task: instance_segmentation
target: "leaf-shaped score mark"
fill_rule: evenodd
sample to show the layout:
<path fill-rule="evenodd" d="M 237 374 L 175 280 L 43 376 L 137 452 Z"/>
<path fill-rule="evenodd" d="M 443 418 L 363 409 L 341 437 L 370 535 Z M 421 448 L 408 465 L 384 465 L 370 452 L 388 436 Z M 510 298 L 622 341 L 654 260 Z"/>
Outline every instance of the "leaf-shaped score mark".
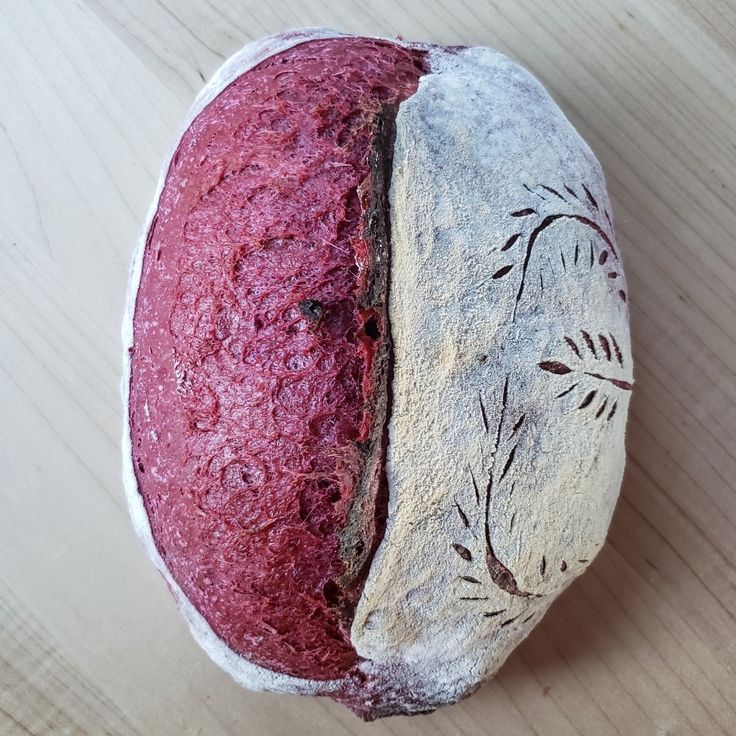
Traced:
<path fill-rule="evenodd" d="M 580 334 L 582 335 L 586 345 L 592 354 L 594 358 L 598 358 L 595 346 L 590 334 L 582 329 Z"/>
<path fill-rule="evenodd" d="M 492 275 L 492 279 L 498 279 L 503 277 L 507 275 L 513 268 L 513 263 L 512 265 L 508 265 L 501 268 Z"/>
<path fill-rule="evenodd" d="M 586 185 L 583 182 L 582 187 L 587 197 L 590 204 L 597 210 L 599 209 L 597 201 L 592 194 Z"/>
<path fill-rule="evenodd" d="M 459 516 L 463 525 L 467 528 L 471 527 L 470 526 L 469 520 L 467 516 L 460 506 L 456 502 L 456 508 Z"/>
<path fill-rule="evenodd" d="M 576 342 L 571 338 L 569 336 L 565 336 L 564 339 L 569 348 L 572 350 L 578 359 L 582 358 L 581 354 Z"/>
<path fill-rule="evenodd" d="M 472 558 L 471 552 L 465 547 L 458 543 L 452 544 L 452 546 L 456 553 L 463 559 L 469 562 Z"/>
<path fill-rule="evenodd" d="M 616 339 L 612 334 L 610 334 L 611 342 L 614 349 L 617 361 L 622 368 L 624 364 L 623 355 Z"/>
<path fill-rule="evenodd" d="M 578 407 L 578 409 L 584 409 L 588 407 L 592 403 L 595 398 L 597 391 L 592 389 L 585 397 L 581 403 Z"/>
<path fill-rule="evenodd" d="M 597 373 L 587 372 L 584 374 L 590 376 L 599 380 L 607 382 L 625 391 L 630 391 L 632 388 L 632 384 L 627 381 L 619 379 L 607 377 Z"/>
<path fill-rule="evenodd" d="M 565 375 L 572 372 L 572 369 L 566 365 L 558 361 L 544 361 L 538 364 L 541 369 L 554 374 L 561 375 Z"/>
<path fill-rule="evenodd" d="M 461 580 L 474 584 L 476 584 L 480 585 L 481 581 L 476 578 L 472 576 L 464 575 L 460 575 L 462 576 L 459 576 Z"/>
<path fill-rule="evenodd" d="M 509 249 L 518 241 L 521 236 L 521 233 L 516 233 L 509 238 L 501 249 L 501 251 L 505 251 Z"/>

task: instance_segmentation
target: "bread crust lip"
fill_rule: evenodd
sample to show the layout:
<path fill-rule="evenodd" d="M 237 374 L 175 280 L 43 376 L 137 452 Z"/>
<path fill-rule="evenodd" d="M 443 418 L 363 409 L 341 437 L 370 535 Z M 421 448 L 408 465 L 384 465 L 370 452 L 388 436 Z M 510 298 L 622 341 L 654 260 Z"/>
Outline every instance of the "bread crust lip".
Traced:
<path fill-rule="evenodd" d="M 388 196 L 391 174 L 397 105 L 384 105 L 375 122 L 375 131 L 369 156 L 370 166 L 369 180 L 359 193 L 364 214 L 364 238 L 372 247 L 371 267 L 366 286 L 359 300 L 359 305 L 365 316 L 365 330 L 374 333 L 367 338 L 380 340 L 373 362 L 371 382 L 374 387 L 372 402 L 374 413 L 369 436 L 360 448 L 365 458 L 365 464 L 348 517 L 348 522 L 341 540 L 341 554 L 346 570 L 344 578 L 347 585 L 361 585 L 366 576 L 374 554 L 383 537 L 388 505 L 385 461 L 390 413 L 392 346 L 388 313 L 388 298 L 390 263 L 390 218 Z M 356 555 L 356 545 L 364 548 Z"/>

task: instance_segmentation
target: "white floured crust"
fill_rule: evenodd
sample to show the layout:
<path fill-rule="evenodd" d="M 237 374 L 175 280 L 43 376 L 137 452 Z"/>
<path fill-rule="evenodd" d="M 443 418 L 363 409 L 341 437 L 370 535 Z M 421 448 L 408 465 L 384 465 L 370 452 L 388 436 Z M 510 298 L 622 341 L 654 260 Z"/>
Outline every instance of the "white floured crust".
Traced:
<path fill-rule="evenodd" d="M 366 705 L 377 715 L 425 710 L 460 699 L 493 673 L 539 620 L 552 601 L 590 562 L 604 541 L 623 473 L 625 424 L 632 377 L 625 281 L 614 239 L 604 181 L 597 160 L 538 82 L 506 57 L 489 49 L 445 50 L 418 44 L 403 45 L 429 50 L 430 73 L 421 78 L 418 92 L 399 106 L 391 192 L 391 257 L 389 311 L 394 348 L 393 400 L 387 462 L 389 513 L 385 536 L 374 558 L 350 633 L 373 693 L 366 692 Z M 326 695 L 346 687 L 349 680 L 315 681 L 274 673 L 234 653 L 218 638 L 172 578 L 156 548 L 133 468 L 128 412 L 133 316 L 147 236 L 180 134 L 167 160 L 133 260 L 123 334 L 123 476 L 133 523 L 146 550 L 171 589 L 197 641 L 217 664 L 249 689 Z M 344 35 L 328 29 L 303 29 L 256 41 L 228 60 L 198 96 L 180 132 L 235 78 L 270 56 L 305 41 Z"/>
<path fill-rule="evenodd" d="M 373 562 L 351 631 L 356 651 L 376 665 L 398 663 L 413 683 L 421 683 L 429 704 L 455 701 L 496 670 L 541 617 L 553 599 L 588 565 L 603 543 L 618 492 L 624 465 L 624 430 L 632 377 L 624 276 L 614 240 L 604 180 L 595 157 L 539 83 L 511 60 L 489 49 L 475 48 L 453 53 L 436 50 L 429 54 L 433 73 L 422 78 L 417 93 L 400 105 L 391 192 L 391 275 L 389 311 L 394 347 L 393 399 L 388 448 L 389 518 L 384 539 Z"/>

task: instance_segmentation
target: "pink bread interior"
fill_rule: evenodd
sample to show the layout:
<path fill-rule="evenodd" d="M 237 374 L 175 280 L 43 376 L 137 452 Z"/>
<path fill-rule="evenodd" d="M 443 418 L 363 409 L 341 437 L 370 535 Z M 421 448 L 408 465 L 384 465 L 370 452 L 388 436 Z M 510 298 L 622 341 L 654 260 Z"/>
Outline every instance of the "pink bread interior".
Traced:
<path fill-rule="evenodd" d="M 304 43 L 271 57 L 238 78 L 200 113 L 178 144 L 148 236 L 136 304 L 129 407 L 135 471 L 156 546 L 176 582 L 224 643 L 253 662 L 287 674 L 318 680 L 344 677 L 358 661 L 350 639 L 353 610 L 382 529 L 386 495 L 383 463 L 389 339 L 385 308 L 386 242 L 382 250 L 374 220 L 387 217 L 380 160 L 392 147 L 381 121 L 417 88 L 424 53 L 365 38 L 337 38 Z"/>

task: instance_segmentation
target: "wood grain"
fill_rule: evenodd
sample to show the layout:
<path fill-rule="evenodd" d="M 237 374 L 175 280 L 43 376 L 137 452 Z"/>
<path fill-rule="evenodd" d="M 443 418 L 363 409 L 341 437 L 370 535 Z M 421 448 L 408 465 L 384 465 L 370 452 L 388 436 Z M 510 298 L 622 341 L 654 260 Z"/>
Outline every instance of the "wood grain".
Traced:
<path fill-rule="evenodd" d="M 519 0 L 406 1 L 308 0 L 256 3 L 228 0 L 0 0 L 0 478 L 0 734 L 221 735 L 228 734 L 596 734 L 736 734 L 736 246 L 736 133 L 736 11 L 731 3 L 672 0 L 596 2 Z M 607 174 L 630 287 L 636 368 L 627 475 L 608 543 L 589 571 L 564 595 L 494 680 L 465 702 L 430 715 L 364 725 L 332 702 L 241 691 L 199 651 L 131 531 L 120 481 L 119 331 L 129 259 L 162 160 L 194 95 L 223 59 L 253 38 L 291 26 L 319 24 L 352 31 L 450 43 L 491 45 L 515 57 L 542 79 L 595 150 Z"/>

